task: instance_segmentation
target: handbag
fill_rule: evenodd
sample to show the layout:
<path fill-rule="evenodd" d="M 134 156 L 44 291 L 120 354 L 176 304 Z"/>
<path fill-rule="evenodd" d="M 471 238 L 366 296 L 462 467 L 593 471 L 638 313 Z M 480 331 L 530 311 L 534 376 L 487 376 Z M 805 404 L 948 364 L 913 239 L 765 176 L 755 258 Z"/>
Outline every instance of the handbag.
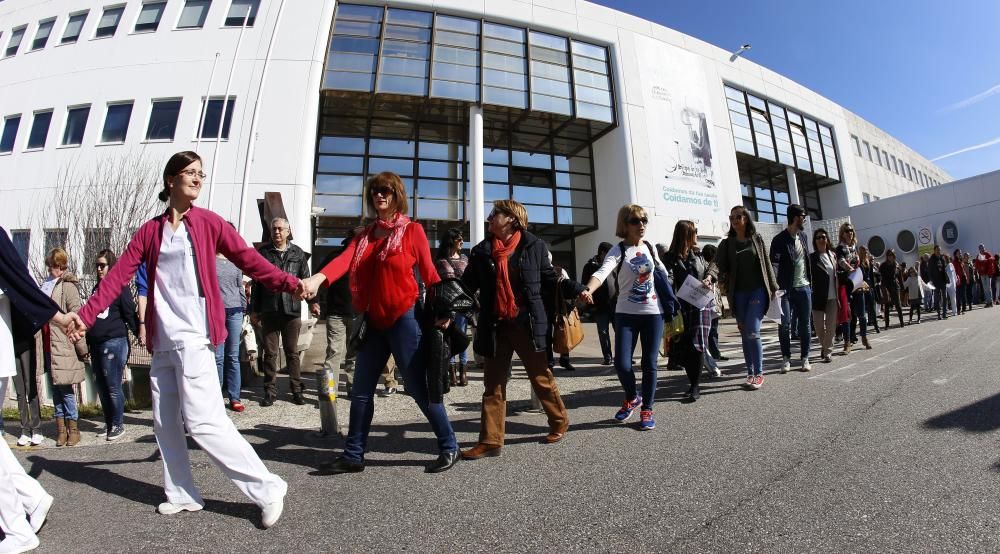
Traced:
<path fill-rule="evenodd" d="M 685 329 L 683 316 L 682 312 L 678 312 L 664 327 L 663 333 L 665 338 L 671 338 L 683 334 Z"/>
<path fill-rule="evenodd" d="M 368 322 L 367 312 L 365 311 L 352 317 L 350 321 L 350 333 L 347 344 L 349 352 L 358 352 L 366 337 Z"/>
<path fill-rule="evenodd" d="M 555 353 L 568 354 L 581 343 L 584 337 L 583 329 L 578 310 L 575 305 L 568 310 L 563 297 L 561 284 L 562 279 L 557 283 L 556 300 L 556 315 L 554 324 L 552 348 Z"/>

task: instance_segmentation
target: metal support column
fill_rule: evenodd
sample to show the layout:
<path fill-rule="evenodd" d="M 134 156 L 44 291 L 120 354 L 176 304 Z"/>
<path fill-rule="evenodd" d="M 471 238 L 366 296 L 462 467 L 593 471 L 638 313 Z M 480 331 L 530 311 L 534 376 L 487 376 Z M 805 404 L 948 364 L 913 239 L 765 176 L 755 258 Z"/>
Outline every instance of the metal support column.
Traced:
<path fill-rule="evenodd" d="M 470 108 L 469 127 L 469 142 L 467 152 L 467 158 L 469 170 L 469 190 L 467 218 L 470 224 L 470 242 L 474 245 L 485 239 L 484 189 L 483 158 L 483 108 L 474 104 Z"/>
<path fill-rule="evenodd" d="M 794 167 L 786 166 L 786 179 L 788 184 L 789 196 L 789 202 L 792 204 L 797 204 L 802 205 L 799 194 L 797 183 L 797 179 Z"/>

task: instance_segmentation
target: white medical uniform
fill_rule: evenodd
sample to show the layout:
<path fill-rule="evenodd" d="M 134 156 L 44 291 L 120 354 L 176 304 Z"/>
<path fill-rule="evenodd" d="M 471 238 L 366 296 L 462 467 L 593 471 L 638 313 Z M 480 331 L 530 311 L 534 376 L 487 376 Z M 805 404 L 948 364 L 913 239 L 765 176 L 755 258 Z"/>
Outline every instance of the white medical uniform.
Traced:
<path fill-rule="evenodd" d="M 214 351 L 208 338 L 205 299 L 199 292 L 193 247 L 183 221 L 174 232 L 169 223 L 164 225 L 154 285 L 156 326 L 150 375 L 153 404 L 154 430 L 163 461 L 165 490 L 168 501 L 175 504 L 205 504 L 194 483 L 184 431 L 185 422 L 191 436 L 211 459 L 240 490 L 261 507 L 283 499 L 288 487 L 284 480 L 269 472 L 251 446 L 240 434 L 224 410 Z"/>

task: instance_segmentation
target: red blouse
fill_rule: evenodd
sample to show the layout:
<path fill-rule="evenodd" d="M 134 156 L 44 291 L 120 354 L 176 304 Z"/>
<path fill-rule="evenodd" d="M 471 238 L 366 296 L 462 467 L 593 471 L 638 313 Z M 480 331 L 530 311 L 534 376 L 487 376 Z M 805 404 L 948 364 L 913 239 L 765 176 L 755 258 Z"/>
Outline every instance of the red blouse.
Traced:
<path fill-rule="evenodd" d="M 358 312 L 367 311 L 369 323 L 378 329 L 388 329 L 413 306 L 420 292 L 414 276 L 413 267 L 417 267 L 425 286 L 429 287 L 439 282 L 440 278 L 431 257 L 428 241 L 423 228 L 419 223 L 410 222 L 404 233 L 400 252 L 390 256 L 383 262 L 379 261 L 377 253 L 385 246 L 388 236 L 370 241 L 360 260 L 357 270 L 350 277 L 352 284 L 358 283 L 359 295 L 352 298 L 354 307 Z M 344 251 L 321 270 L 328 283 L 333 283 L 349 271 L 360 235 L 348 244 Z"/>

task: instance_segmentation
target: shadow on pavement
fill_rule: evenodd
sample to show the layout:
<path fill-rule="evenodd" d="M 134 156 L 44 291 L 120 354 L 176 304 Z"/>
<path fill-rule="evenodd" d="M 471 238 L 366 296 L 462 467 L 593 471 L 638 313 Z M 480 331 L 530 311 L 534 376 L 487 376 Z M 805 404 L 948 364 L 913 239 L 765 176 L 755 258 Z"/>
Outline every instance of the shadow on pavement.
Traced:
<path fill-rule="evenodd" d="M 1000 428 L 1000 393 L 974 403 L 926 420 L 923 426 L 933 429 L 948 429 L 957 428 L 969 432 L 979 433 L 993 431 Z"/>

